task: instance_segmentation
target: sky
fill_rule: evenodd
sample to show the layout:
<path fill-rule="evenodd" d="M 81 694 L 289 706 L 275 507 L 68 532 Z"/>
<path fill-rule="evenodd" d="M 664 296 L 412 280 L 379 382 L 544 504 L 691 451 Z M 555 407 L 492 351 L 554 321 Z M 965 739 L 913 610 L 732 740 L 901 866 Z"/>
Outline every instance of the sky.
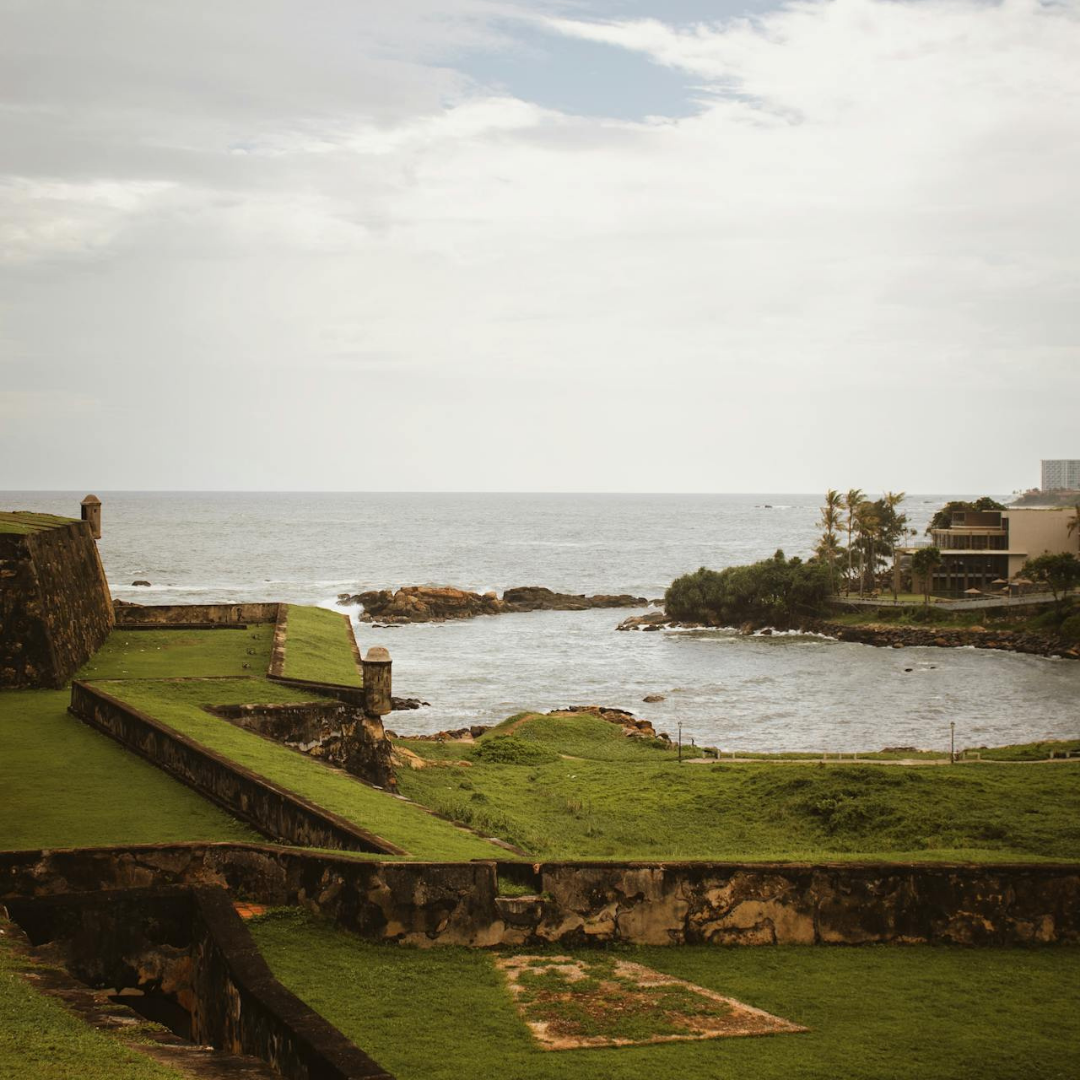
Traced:
<path fill-rule="evenodd" d="M 799 0 L 304 0 L 0 0 L 0 489 L 764 492 L 839 489 L 1006 492 L 1038 485 L 1040 458 L 1080 457 L 1080 0 Z"/>

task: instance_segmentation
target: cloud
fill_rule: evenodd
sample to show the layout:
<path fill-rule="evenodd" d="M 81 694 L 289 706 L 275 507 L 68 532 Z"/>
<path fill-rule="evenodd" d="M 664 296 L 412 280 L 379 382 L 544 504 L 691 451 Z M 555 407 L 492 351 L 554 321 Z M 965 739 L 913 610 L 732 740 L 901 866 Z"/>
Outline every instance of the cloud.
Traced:
<path fill-rule="evenodd" d="M 148 430 L 199 428 L 201 398 L 260 431 L 282 422 L 309 433 L 305 451 L 281 472 L 281 485 L 344 488 L 365 486 L 349 466 L 358 424 L 375 445 L 395 448 L 379 470 L 381 487 L 742 490 L 814 489 L 832 483 L 913 490 L 1021 486 L 1040 455 L 1041 438 L 1064 444 L 1075 426 L 1068 402 L 1080 396 L 1080 214 L 1073 189 L 1080 170 L 1080 8 L 1071 3 L 857 0 L 789 4 L 755 18 L 675 27 L 655 18 L 597 23 L 540 13 L 549 29 L 682 70 L 701 88 L 695 116 L 635 122 L 567 114 L 482 87 L 452 65 L 477 40 L 492 48 L 538 10 L 479 4 L 374 5 L 369 24 L 352 4 L 326 2 L 299 17 L 293 5 L 227 5 L 205 25 L 164 4 L 133 5 L 96 39 L 75 25 L 53 41 L 36 22 L 48 3 L 23 8 L 33 32 L 3 47 L 25 82 L 8 81 L 1 193 L 8 267 L 2 280 L 0 362 L 14 389 L 41 394 L 62 380 L 73 394 L 99 386 L 137 418 L 149 396 Z M 185 449 L 184 477 L 222 475 L 212 444 Z M 240 464 L 214 486 L 244 486 Z"/>

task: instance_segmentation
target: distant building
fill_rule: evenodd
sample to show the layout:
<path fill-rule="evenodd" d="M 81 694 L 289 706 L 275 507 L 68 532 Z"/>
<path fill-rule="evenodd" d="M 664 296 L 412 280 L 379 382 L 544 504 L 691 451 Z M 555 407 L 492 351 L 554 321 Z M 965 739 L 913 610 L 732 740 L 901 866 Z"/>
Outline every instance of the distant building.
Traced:
<path fill-rule="evenodd" d="M 1041 461 L 1041 490 L 1046 491 L 1051 491 L 1063 489 L 1071 490 L 1080 489 L 1080 459 L 1055 459 Z"/>
<path fill-rule="evenodd" d="M 1080 533 L 1069 533 L 1069 522 L 1075 520 L 1075 511 L 1064 508 L 1008 508 L 1004 510 L 959 510 L 953 512 L 949 528 L 931 529 L 931 543 L 941 551 L 942 562 L 934 573 L 930 592 L 942 596 L 960 596 L 972 588 L 990 592 L 1003 590 L 1004 584 L 1020 577 L 1025 560 L 1047 553 L 1077 552 L 1080 547 Z"/>

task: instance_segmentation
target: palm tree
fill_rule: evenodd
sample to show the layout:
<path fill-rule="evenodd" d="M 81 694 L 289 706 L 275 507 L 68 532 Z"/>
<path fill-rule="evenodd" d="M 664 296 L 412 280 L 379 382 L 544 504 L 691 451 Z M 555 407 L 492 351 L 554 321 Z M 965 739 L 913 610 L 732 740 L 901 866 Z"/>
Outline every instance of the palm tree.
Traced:
<path fill-rule="evenodd" d="M 934 570 L 941 565 L 942 559 L 941 554 L 938 548 L 932 546 L 919 549 L 912 555 L 911 566 L 913 574 L 920 577 L 923 585 L 924 603 L 928 605 Z"/>
<path fill-rule="evenodd" d="M 837 591 L 835 576 L 835 561 L 840 552 L 837 533 L 841 525 L 841 510 L 843 506 L 843 498 L 837 490 L 829 489 L 826 493 L 825 504 L 821 509 L 822 516 L 818 524 L 824 531 L 816 549 L 817 555 L 828 565 L 833 592 Z"/>
<path fill-rule="evenodd" d="M 867 501 L 861 489 L 854 488 L 849 490 L 842 498 L 842 506 L 847 512 L 845 523 L 848 536 L 847 552 L 848 556 L 848 563 L 846 585 L 846 593 L 850 594 L 850 585 L 852 573 L 853 536 L 857 526 L 859 509 Z"/>
<path fill-rule="evenodd" d="M 867 572 L 867 563 L 869 563 L 869 571 L 872 580 L 876 570 L 877 554 L 876 545 L 882 534 L 882 521 L 877 504 L 864 500 L 859 506 L 856 512 L 856 526 L 860 556 L 859 579 L 859 595 L 863 595 Z"/>

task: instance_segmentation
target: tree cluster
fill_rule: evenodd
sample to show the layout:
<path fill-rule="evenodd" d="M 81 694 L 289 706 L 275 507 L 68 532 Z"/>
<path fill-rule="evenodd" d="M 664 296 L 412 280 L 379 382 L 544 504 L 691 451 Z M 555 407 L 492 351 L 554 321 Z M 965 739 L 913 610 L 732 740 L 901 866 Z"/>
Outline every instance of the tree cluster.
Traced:
<path fill-rule="evenodd" d="M 829 567 L 821 561 L 805 562 L 796 556 L 788 560 L 779 549 L 772 558 L 748 565 L 730 567 L 717 571 L 704 568 L 676 579 L 665 593 L 665 609 L 671 618 L 720 626 L 738 625 L 745 622 L 784 627 L 796 623 L 800 618 L 820 614 L 834 591 Z"/>
<path fill-rule="evenodd" d="M 860 489 L 851 489 L 845 495 L 831 488 L 826 494 L 819 527 L 824 530 L 815 551 L 815 557 L 827 567 L 834 592 L 838 592 L 842 583 L 848 593 L 855 587 L 860 593 L 875 586 L 880 567 L 887 562 L 902 539 L 908 535 L 906 515 L 898 509 L 904 498 L 904 493 L 887 492 L 878 500 L 869 500 Z"/>

